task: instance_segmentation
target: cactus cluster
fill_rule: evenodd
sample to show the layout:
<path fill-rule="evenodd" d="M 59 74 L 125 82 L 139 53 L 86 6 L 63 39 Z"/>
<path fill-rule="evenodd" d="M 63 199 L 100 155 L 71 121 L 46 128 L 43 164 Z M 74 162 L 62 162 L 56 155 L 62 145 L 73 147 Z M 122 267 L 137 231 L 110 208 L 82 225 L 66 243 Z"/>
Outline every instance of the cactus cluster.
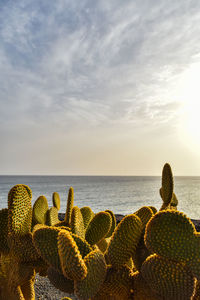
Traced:
<path fill-rule="evenodd" d="M 174 185 L 172 171 L 169 164 L 164 164 L 160 193 L 163 202 L 160 211 L 151 206 L 145 206 L 126 216 L 116 225 L 115 215 L 109 210 L 94 213 L 89 206 L 82 207 L 74 206 L 74 192 L 72 187 L 69 188 L 65 217 L 63 221 L 59 221 L 58 214 L 60 207 L 60 198 L 58 193 L 52 193 L 53 208 L 49 208 L 46 196 L 40 196 L 31 208 L 31 200 L 32 194 L 30 188 L 24 185 L 15 185 L 8 194 L 8 208 L 0 210 L 0 300 L 10 299 L 29 300 L 34 300 L 34 282 L 36 273 L 42 274 L 48 277 L 52 284 L 57 288 L 69 294 L 75 294 L 77 299 L 84 300 L 177 300 L 200 300 L 200 235 L 189 218 L 183 213 L 177 210 L 178 201 L 174 192 Z M 65 296 L 62 300 L 71 298 Z"/>
<path fill-rule="evenodd" d="M 0 222 L 1 226 L 0 243 L 0 299 L 20 300 L 27 299 L 32 300 L 35 298 L 34 293 L 34 286 L 35 274 L 45 268 L 46 265 L 36 250 L 33 244 L 33 237 L 31 229 L 32 221 L 32 211 L 31 202 L 32 194 L 30 189 L 28 186 L 20 184 L 13 187 L 8 194 L 8 208 L 0 210 Z"/>

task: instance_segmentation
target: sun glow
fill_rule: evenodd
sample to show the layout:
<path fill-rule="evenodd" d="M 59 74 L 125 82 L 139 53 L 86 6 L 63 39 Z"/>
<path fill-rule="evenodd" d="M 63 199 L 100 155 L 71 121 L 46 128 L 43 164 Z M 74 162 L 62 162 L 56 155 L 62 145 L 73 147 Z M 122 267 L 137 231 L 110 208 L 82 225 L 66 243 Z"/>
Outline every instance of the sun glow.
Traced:
<path fill-rule="evenodd" d="M 186 143 L 190 143 L 187 145 L 195 151 L 195 152 L 200 150 L 200 63 L 190 66 L 183 74 L 181 77 L 178 96 L 182 104 L 182 108 L 179 127 L 179 133 L 181 138 L 185 140 Z"/>

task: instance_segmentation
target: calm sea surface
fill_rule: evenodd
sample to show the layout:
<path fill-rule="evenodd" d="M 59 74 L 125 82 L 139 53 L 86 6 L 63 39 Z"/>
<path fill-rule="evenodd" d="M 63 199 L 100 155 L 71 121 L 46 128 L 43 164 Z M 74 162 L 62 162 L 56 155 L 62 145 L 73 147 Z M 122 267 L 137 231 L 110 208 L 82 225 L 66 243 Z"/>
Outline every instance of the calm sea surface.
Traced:
<path fill-rule="evenodd" d="M 151 205 L 159 209 L 161 206 L 162 201 L 159 195 L 159 189 L 161 185 L 161 177 L 125 176 L 0 176 L 0 208 L 4 208 L 7 207 L 7 196 L 10 189 L 16 184 L 22 183 L 28 185 L 32 190 L 33 194 L 32 205 L 39 195 L 45 195 L 48 200 L 49 206 L 52 207 L 52 193 L 56 191 L 60 194 L 61 202 L 61 207 L 60 212 L 65 212 L 68 190 L 71 185 L 74 189 L 74 204 L 80 207 L 85 206 L 90 206 L 95 213 L 106 209 L 110 209 L 116 214 L 128 214 L 133 212 L 142 206 L 147 205 Z M 174 177 L 175 188 L 175 192 L 179 201 L 178 209 L 186 213 L 191 218 L 196 219 L 200 219 L 200 177 Z"/>

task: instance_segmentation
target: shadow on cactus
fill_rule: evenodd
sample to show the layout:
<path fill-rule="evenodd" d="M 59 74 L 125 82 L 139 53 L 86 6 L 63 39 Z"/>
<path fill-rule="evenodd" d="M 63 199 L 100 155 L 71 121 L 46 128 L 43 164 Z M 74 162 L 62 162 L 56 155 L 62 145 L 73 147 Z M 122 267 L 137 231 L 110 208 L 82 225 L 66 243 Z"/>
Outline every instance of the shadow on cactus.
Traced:
<path fill-rule="evenodd" d="M 45 269 L 46 265 L 37 252 L 33 244 L 31 228 L 32 224 L 32 210 L 31 203 L 32 193 L 29 187 L 25 185 L 20 184 L 13 187 L 8 194 L 8 209 L 1 210 L 0 215 L 0 222 L 2 225 L 0 239 L 1 254 L 0 267 L 0 293 L 1 299 L 10 299 L 31 300 L 35 299 L 34 287 L 34 283 L 36 271 L 41 271 Z"/>

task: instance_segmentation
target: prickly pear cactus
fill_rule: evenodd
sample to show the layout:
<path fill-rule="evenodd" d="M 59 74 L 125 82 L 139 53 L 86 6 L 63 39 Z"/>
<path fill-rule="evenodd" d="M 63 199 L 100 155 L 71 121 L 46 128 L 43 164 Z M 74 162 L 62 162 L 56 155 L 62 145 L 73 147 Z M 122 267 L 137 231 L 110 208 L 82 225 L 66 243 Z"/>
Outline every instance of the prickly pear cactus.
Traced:
<path fill-rule="evenodd" d="M 108 234 L 111 228 L 112 224 L 112 218 L 110 213 L 106 212 L 98 212 L 91 221 L 88 226 L 85 234 L 85 238 L 88 242 L 88 243 L 92 245 L 96 244 Z"/>
<path fill-rule="evenodd" d="M 64 223 L 65 221 L 66 225 L 70 225 L 71 221 L 71 217 L 72 211 L 74 204 L 74 191 L 72 187 L 70 187 L 68 194 L 67 206 L 65 216 Z"/>
<path fill-rule="evenodd" d="M 46 222 L 46 214 L 49 208 L 48 206 L 48 202 L 45 196 L 44 197 L 43 195 L 38 197 L 33 206 L 33 226 L 37 224 L 45 224 Z"/>
<path fill-rule="evenodd" d="M 85 230 L 86 230 L 89 224 L 95 215 L 91 208 L 88 206 L 84 206 L 86 207 L 83 207 L 79 210 L 81 210 L 82 218 L 83 216 L 84 226 Z"/>
<path fill-rule="evenodd" d="M 150 221 L 146 229 L 145 236 L 145 243 L 148 249 L 153 252 L 163 257 L 179 262 L 184 262 L 198 280 L 200 280 L 200 264 L 199 260 L 200 254 L 200 233 L 197 232 L 194 225 L 188 217 L 184 214 L 178 211 L 172 210 L 168 210 L 157 213 Z"/>
<path fill-rule="evenodd" d="M 142 233 L 142 222 L 139 217 L 134 214 L 130 214 L 123 218 L 122 220 L 117 226 L 113 234 L 112 235 L 108 248 L 105 254 L 108 262 L 109 263 L 114 267 L 118 268 L 125 264 L 134 254 Z"/>
<path fill-rule="evenodd" d="M 69 279 L 74 280 L 81 280 L 85 278 L 87 274 L 87 268 L 75 241 L 69 232 L 65 230 L 61 230 L 58 235 L 58 251 L 60 259 L 63 275 Z"/>
<path fill-rule="evenodd" d="M 0 295 L 1 299 L 18 300 L 34 300 L 35 297 L 34 290 L 35 270 L 38 264 L 43 262 L 42 261 L 33 244 L 31 229 L 32 221 L 32 213 L 31 200 L 32 194 L 30 188 L 27 186 L 21 184 L 13 187 L 8 194 L 8 209 L 2 210 L 0 214 L 0 222 L 2 225 L 1 232 L 0 245 L 2 245 L 0 263 Z"/>
<path fill-rule="evenodd" d="M 105 259 L 101 251 L 99 250 L 95 250 L 91 252 L 83 259 L 87 268 L 87 273 L 86 277 L 82 280 L 78 281 L 75 281 L 75 295 L 79 298 L 77 299 L 87 300 L 95 295 L 99 290 L 101 285 L 104 281 L 106 276 L 106 264 Z"/>
<path fill-rule="evenodd" d="M 53 205 L 59 212 L 60 209 L 60 197 L 58 193 L 56 192 L 55 191 L 52 195 L 52 199 Z"/>
<path fill-rule="evenodd" d="M 74 206 L 72 210 L 71 217 L 71 223 L 70 225 L 72 233 L 76 234 L 83 238 L 85 238 L 85 230 L 83 218 L 80 210 L 79 207 L 75 206 Z"/>
<path fill-rule="evenodd" d="M 162 186 L 160 190 L 160 195 L 163 201 L 163 204 L 160 210 L 168 209 L 173 196 L 173 189 L 174 187 L 172 169 L 171 171 L 171 166 L 167 163 L 166 163 L 163 168 L 162 175 Z"/>

